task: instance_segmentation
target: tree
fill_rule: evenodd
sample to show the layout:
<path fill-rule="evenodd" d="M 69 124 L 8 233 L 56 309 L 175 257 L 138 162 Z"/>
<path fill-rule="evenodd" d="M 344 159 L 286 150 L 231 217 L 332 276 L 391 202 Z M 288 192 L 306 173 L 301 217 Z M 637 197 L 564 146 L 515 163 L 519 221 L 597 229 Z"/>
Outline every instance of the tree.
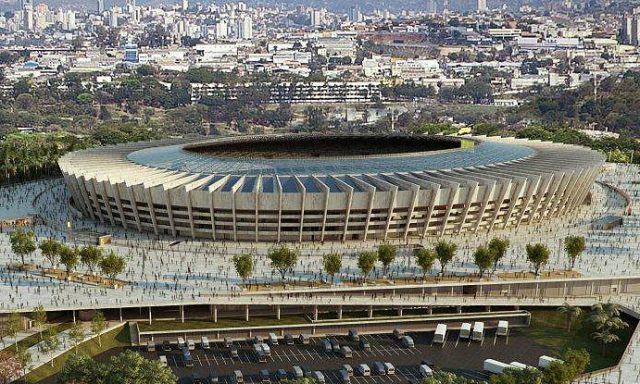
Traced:
<path fill-rule="evenodd" d="M 493 258 L 493 272 L 495 272 L 497 268 L 499 261 L 503 259 L 510 244 L 508 239 L 494 238 L 489 242 L 488 246 Z"/>
<path fill-rule="evenodd" d="M 17 346 L 17 335 L 23 328 L 23 321 L 21 316 L 17 312 L 13 312 L 9 314 L 9 315 L 6 321 L 5 332 L 7 336 L 14 339 L 14 345 L 17 351 L 18 344 Z"/>
<path fill-rule="evenodd" d="M 54 359 L 53 354 L 56 350 L 60 348 L 61 342 L 58 336 L 50 326 L 44 336 L 42 348 L 44 352 L 48 352 L 50 357 L 51 365 L 53 368 L 54 364 Z"/>
<path fill-rule="evenodd" d="M 267 256 L 271 261 L 271 266 L 280 273 L 284 285 L 286 273 L 292 269 L 297 263 L 299 255 L 299 250 L 292 250 L 288 247 L 283 245 L 283 246 L 271 249 Z"/>
<path fill-rule="evenodd" d="M 585 251 L 586 247 L 585 236 L 567 236 L 564 240 L 564 248 L 569 258 L 570 262 L 570 269 L 574 268 L 577 258 Z"/>
<path fill-rule="evenodd" d="M 44 240 L 40 242 L 39 247 L 43 256 L 50 262 L 52 268 L 54 267 L 56 259 L 59 253 L 61 246 L 59 242 L 55 240 L 50 238 L 51 239 Z"/>
<path fill-rule="evenodd" d="M 390 244 L 381 244 L 378 248 L 378 259 L 383 265 L 383 272 L 386 276 L 388 274 L 389 266 L 395 259 L 397 252 L 397 248 Z"/>
<path fill-rule="evenodd" d="M 102 382 L 106 384 L 139 383 L 170 384 L 176 384 L 177 378 L 169 367 L 163 366 L 159 360 L 147 360 L 138 353 L 127 349 L 126 351 L 116 356 L 111 357 L 104 370 L 104 378 Z"/>
<path fill-rule="evenodd" d="M 328 254 L 323 256 L 323 268 L 326 273 L 331 276 L 331 281 L 333 285 L 335 274 L 339 273 L 341 269 L 342 265 L 342 261 L 340 255 L 336 254 Z"/>
<path fill-rule="evenodd" d="M 501 374 L 493 375 L 489 378 L 489 384 L 542 384 L 542 377 L 543 375 L 541 371 L 535 368 L 518 369 L 514 368 L 506 368 Z"/>
<path fill-rule="evenodd" d="M 77 348 L 80 343 L 84 340 L 85 336 L 84 330 L 83 330 L 82 326 L 79 321 L 76 321 L 71 327 L 68 332 L 70 338 L 73 343 L 75 352 L 77 355 Z"/>
<path fill-rule="evenodd" d="M 567 332 L 571 332 L 571 326 L 574 321 L 582 314 L 582 309 L 577 306 L 572 306 L 568 303 L 564 302 L 563 306 L 557 308 L 558 312 L 559 312 L 565 315 L 567 328 Z"/>
<path fill-rule="evenodd" d="M 110 278 L 112 284 L 115 285 L 115 280 L 118 274 L 122 273 L 126 267 L 126 262 L 124 258 L 115 254 L 112 250 L 108 256 L 104 257 L 99 264 L 101 271 Z"/>
<path fill-rule="evenodd" d="M 485 246 L 479 246 L 475 251 L 473 256 L 474 258 L 474 262 L 477 266 L 479 270 L 480 277 L 482 277 L 485 271 L 489 269 L 493 263 L 494 259 L 492 254 L 489 249 Z"/>
<path fill-rule="evenodd" d="M 100 383 L 102 379 L 101 369 L 100 364 L 88 355 L 84 354 L 74 354 L 68 358 L 59 372 L 56 377 L 56 381 L 60 384 L 75 383 Z"/>
<path fill-rule="evenodd" d="M 41 342 L 42 340 L 42 333 L 44 325 L 46 325 L 47 321 L 47 315 L 45 310 L 43 306 L 39 305 L 34 308 L 33 315 L 34 326 L 38 329 L 40 340 Z"/>
<path fill-rule="evenodd" d="M 26 256 L 32 253 L 36 250 L 35 238 L 35 234 L 31 231 L 25 231 L 21 229 L 17 229 L 10 234 L 10 240 L 11 248 L 14 254 L 21 258 L 21 263 L 23 267 L 26 265 L 25 260 Z"/>
<path fill-rule="evenodd" d="M 106 329 L 107 323 L 104 315 L 101 311 L 97 311 L 93 317 L 91 321 L 91 332 L 97 335 L 98 341 L 99 346 L 101 347 L 101 333 Z"/>
<path fill-rule="evenodd" d="M 70 275 L 77 265 L 79 261 L 79 253 L 77 247 L 71 247 L 64 245 L 60 248 L 59 255 L 60 253 L 60 262 L 64 265 L 66 270 L 67 278 L 70 278 Z"/>
<path fill-rule="evenodd" d="M 539 243 L 534 244 L 527 244 L 526 247 L 527 259 L 534 267 L 534 275 L 537 277 L 542 266 L 548 262 L 550 256 L 550 252 L 546 245 Z"/>
<path fill-rule="evenodd" d="M 365 283 L 369 274 L 370 274 L 374 267 L 376 262 L 378 261 L 378 256 L 376 252 L 364 251 L 359 254 L 357 264 L 363 276 L 363 279 Z"/>
<path fill-rule="evenodd" d="M 11 352 L 7 350 L 2 350 L 0 353 L 0 384 L 7 384 L 13 381 L 16 376 L 19 376 L 23 368 L 23 367 L 16 353 Z"/>
<path fill-rule="evenodd" d="M 91 245 L 83 247 L 80 251 L 80 261 L 93 275 L 94 271 L 99 264 L 103 256 L 102 253 L 102 249 Z"/>
<path fill-rule="evenodd" d="M 593 339 L 601 343 L 602 349 L 602 356 L 605 356 L 606 349 L 606 345 L 620 341 L 620 337 L 607 329 L 603 329 L 605 330 L 593 332 L 592 335 Z"/>
<path fill-rule="evenodd" d="M 251 276 L 253 272 L 254 264 L 252 255 L 248 254 L 244 254 L 242 255 L 238 255 L 234 256 L 232 260 L 234 264 L 236 272 L 242 280 L 243 284 L 245 284 L 247 279 Z"/>
<path fill-rule="evenodd" d="M 442 240 L 437 242 L 434 248 L 437 258 L 440 263 L 441 269 L 440 273 L 443 274 L 446 266 L 454 257 L 457 250 L 457 245 L 453 243 Z"/>
<path fill-rule="evenodd" d="M 414 251 L 414 255 L 416 259 L 416 264 L 422 269 L 423 275 L 423 280 L 425 280 L 427 273 L 430 273 L 432 269 L 434 263 L 437 258 L 435 251 L 428 249 L 422 248 L 418 248 Z"/>

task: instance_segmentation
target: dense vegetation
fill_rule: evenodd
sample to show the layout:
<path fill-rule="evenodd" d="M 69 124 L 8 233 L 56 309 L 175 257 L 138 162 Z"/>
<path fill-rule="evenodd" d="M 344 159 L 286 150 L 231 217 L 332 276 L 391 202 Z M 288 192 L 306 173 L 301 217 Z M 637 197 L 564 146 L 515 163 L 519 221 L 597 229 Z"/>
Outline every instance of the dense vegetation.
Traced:
<path fill-rule="evenodd" d="M 542 89 L 539 95 L 530 102 L 521 107 L 516 116 L 527 118 L 532 117 L 544 123 L 582 125 L 597 123 L 599 129 L 607 128 L 617 132 L 630 134 L 637 137 L 640 133 L 640 72 L 627 71 L 622 77 L 613 76 L 598 81 L 597 91 L 594 95 L 594 83 L 590 82 L 574 90 Z"/>

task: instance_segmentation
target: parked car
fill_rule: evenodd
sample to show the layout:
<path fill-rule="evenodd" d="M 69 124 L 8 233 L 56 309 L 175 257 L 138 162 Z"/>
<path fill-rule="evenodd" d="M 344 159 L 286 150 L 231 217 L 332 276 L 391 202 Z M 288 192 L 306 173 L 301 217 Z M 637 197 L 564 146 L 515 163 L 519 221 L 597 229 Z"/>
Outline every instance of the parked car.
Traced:
<path fill-rule="evenodd" d="M 346 371 L 350 376 L 353 376 L 354 372 L 354 371 L 351 365 L 347 364 L 345 364 L 342 366 L 342 370 Z"/>
<path fill-rule="evenodd" d="M 264 368 L 260 370 L 259 374 L 261 382 L 267 384 L 271 383 L 270 374 L 268 370 L 269 369 Z"/>
<path fill-rule="evenodd" d="M 286 380 L 288 376 L 288 374 L 286 370 L 282 368 L 281 368 L 276 371 L 276 378 L 279 380 Z"/>
<path fill-rule="evenodd" d="M 358 342 L 360 338 L 359 337 L 358 331 L 355 329 L 350 329 L 348 334 L 351 341 Z"/>
<path fill-rule="evenodd" d="M 239 356 L 238 352 L 238 348 L 236 347 L 231 347 L 230 350 L 230 356 L 233 358 L 238 358 Z"/>
<path fill-rule="evenodd" d="M 159 360 L 162 366 L 168 366 L 168 364 L 167 357 L 164 355 L 160 355 L 159 358 Z"/>
<path fill-rule="evenodd" d="M 339 352 L 340 350 L 340 345 L 337 339 L 333 338 L 332 338 L 328 341 L 330 341 L 332 347 L 332 351 L 335 352 Z"/>
<path fill-rule="evenodd" d="M 290 334 L 285 334 L 284 339 L 284 344 L 287 345 L 294 345 L 294 339 L 292 335 Z"/>
<path fill-rule="evenodd" d="M 169 340 L 164 340 L 162 344 L 162 350 L 166 352 L 168 352 L 172 350 L 171 343 Z"/>
<path fill-rule="evenodd" d="M 275 333 L 269 333 L 269 339 L 268 337 L 269 343 L 273 346 L 278 345 L 278 339 Z"/>
<path fill-rule="evenodd" d="M 386 369 L 384 365 L 381 361 L 377 361 L 373 363 L 373 370 L 375 374 L 382 375 L 386 374 Z"/>
<path fill-rule="evenodd" d="M 340 348 L 340 352 L 343 358 L 351 358 L 353 357 L 353 353 L 350 347 L 348 346 L 343 346 Z"/>
<path fill-rule="evenodd" d="M 366 351 L 370 351 L 371 349 L 370 343 L 364 338 L 360 338 L 360 340 L 359 345 L 362 350 Z"/>
<path fill-rule="evenodd" d="M 300 366 L 294 366 L 293 369 L 292 374 L 293 378 L 303 378 L 304 376 L 304 372 Z"/>
<path fill-rule="evenodd" d="M 202 349 L 207 350 L 211 348 L 208 338 L 205 336 L 204 335 L 201 339 L 201 345 Z"/>
<path fill-rule="evenodd" d="M 324 384 L 325 382 L 325 378 L 321 371 L 314 371 L 312 376 L 315 380 L 317 384 Z"/>

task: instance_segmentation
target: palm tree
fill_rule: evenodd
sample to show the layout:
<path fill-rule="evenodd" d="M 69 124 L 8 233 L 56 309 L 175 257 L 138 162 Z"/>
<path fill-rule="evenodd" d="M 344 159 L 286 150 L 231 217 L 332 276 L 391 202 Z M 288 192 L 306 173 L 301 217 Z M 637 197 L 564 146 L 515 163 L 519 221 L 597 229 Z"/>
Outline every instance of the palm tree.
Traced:
<path fill-rule="evenodd" d="M 566 302 L 562 306 L 557 309 L 560 313 L 564 314 L 566 318 L 567 330 L 568 333 L 571 332 L 571 326 L 573 322 L 582 314 L 582 309 L 577 306 L 572 306 Z"/>
<path fill-rule="evenodd" d="M 607 330 L 603 330 L 605 331 L 601 331 L 595 332 L 591 335 L 595 340 L 600 342 L 602 346 L 602 354 L 604 357 L 605 353 L 606 345 L 609 344 L 617 342 L 621 339 L 615 334 L 611 333 Z"/>

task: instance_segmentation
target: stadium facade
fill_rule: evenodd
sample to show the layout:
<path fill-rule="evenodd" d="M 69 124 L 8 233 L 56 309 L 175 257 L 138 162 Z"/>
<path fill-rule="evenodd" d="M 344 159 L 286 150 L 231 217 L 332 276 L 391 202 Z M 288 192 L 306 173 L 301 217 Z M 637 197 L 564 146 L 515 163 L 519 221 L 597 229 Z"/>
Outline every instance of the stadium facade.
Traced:
<path fill-rule="evenodd" d="M 325 241 L 409 239 L 512 227 L 545 220 L 572 212 L 584 202 L 604 161 L 601 154 L 583 147 L 511 138 L 379 135 L 270 135 L 217 139 L 177 139 L 94 148 L 67 154 L 58 161 L 75 207 L 88 217 L 132 230 L 216 240 L 253 241 Z"/>

